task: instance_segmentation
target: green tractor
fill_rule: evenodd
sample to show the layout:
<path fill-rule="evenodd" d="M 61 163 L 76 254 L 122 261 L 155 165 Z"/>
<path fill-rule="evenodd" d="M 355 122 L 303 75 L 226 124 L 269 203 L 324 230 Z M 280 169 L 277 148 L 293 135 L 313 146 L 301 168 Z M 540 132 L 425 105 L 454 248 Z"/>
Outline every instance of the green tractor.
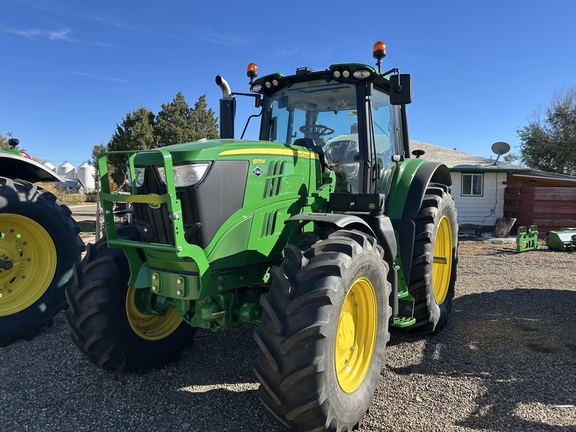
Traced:
<path fill-rule="evenodd" d="M 356 63 L 335 64 L 320 73 L 302 67 L 293 75 L 273 74 L 258 78 L 255 64 L 248 65 L 251 93 L 232 93 L 224 78 L 215 77 L 224 95 L 220 101 L 220 139 L 193 142 L 128 154 L 132 192 L 128 195 L 111 194 L 106 153 L 99 160 L 106 238 L 89 247 L 84 261 L 75 268 L 74 284 L 66 290 L 70 307 L 66 314 L 74 342 L 94 364 L 107 369 L 140 372 L 160 367 L 177 358 L 198 328 L 216 331 L 253 323 L 257 354 L 253 369 L 260 384 L 259 397 L 278 422 L 293 430 L 351 430 L 358 427 L 378 386 L 390 326 L 428 333 L 437 332 L 446 324 L 453 300 L 457 260 L 457 224 L 449 171 L 444 165 L 410 157 L 406 105 L 411 102 L 411 77 L 394 70 L 380 72 L 385 46 L 379 41 L 374 47 L 377 68 Z M 233 139 L 236 95 L 253 96 L 261 118 L 259 141 Z M 112 209 L 115 202 L 130 202 L 134 208 L 133 224 L 115 226 Z"/>
<path fill-rule="evenodd" d="M 66 307 L 64 286 L 72 281 L 72 266 L 80 260 L 85 247 L 79 236 L 80 229 L 72 218 L 70 209 L 64 205 L 51 193 L 37 186 L 35 182 L 52 182 L 63 180 L 43 165 L 33 160 L 24 152 L 17 149 L 18 140 L 12 137 L 9 141 L 10 149 L 0 150 L 0 348 L 16 340 L 33 338 L 42 327 L 52 324 L 54 315 Z"/>

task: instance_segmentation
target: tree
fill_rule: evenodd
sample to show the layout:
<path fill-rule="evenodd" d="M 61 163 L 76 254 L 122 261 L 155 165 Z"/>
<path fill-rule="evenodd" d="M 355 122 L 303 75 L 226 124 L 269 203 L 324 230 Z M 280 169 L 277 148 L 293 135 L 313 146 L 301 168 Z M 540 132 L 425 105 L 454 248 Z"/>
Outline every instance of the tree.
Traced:
<path fill-rule="evenodd" d="M 182 93 L 178 92 L 171 103 L 162 104 L 162 109 L 158 114 L 156 120 L 156 126 L 155 130 L 160 146 L 164 146 L 192 141 L 194 140 L 194 127 L 192 117 L 192 111 L 186 101 Z"/>
<path fill-rule="evenodd" d="M 195 104 L 193 114 L 195 126 L 195 139 L 202 139 L 200 138 L 213 139 L 218 138 L 219 134 L 217 121 L 212 109 L 207 109 L 206 96 L 204 93 Z"/>
<path fill-rule="evenodd" d="M 0 132 L 0 150 L 5 149 L 9 149 L 9 139 L 12 138 L 12 133 L 9 132 L 5 135 L 2 134 L 2 132 Z"/>
<path fill-rule="evenodd" d="M 166 104 L 162 104 L 162 109 L 158 114 L 156 118 L 156 127 L 155 129 L 158 140 L 160 146 L 163 146 L 193 141 L 203 138 L 209 139 L 218 137 L 218 132 L 216 120 L 212 109 L 207 109 L 206 96 L 202 95 L 195 104 L 194 110 L 190 108 L 182 93 L 178 92 L 172 102 Z"/>
<path fill-rule="evenodd" d="M 516 162 L 521 160 L 521 156 L 519 154 L 515 153 L 509 153 L 505 155 L 504 154 L 503 160 L 505 163 L 512 164 Z"/>
<path fill-rule="evenodd" d="M 542 113 L 537 113 L 530 123 L 517 131 L 521 140 L 521 158 L 523 163 L 530 167 L 550 172 L 572 175 L 576 175 L 576 86 L 555 93 L 551 105 Z"/>
<path fill-rule="evenodd" d="M 203 138 L 212 139 L 218 137 L 218 130 L 217 121 L 212 110 L 207 108 L 206 98 L 203 94 L 195 104 L 194 109 L 190 108 L 181 92 L 178 92 L 171 103 L 161 104 L 162 110 L 156 115 L 144 107 L 127 114 L 120 124 L 116 126 L 116 131 L 106 146 L 98 145 L 93 148 L 92 155 L 92 164 L 97 167 L 97 155 L 104 151 L 129 151 L 148 150 L 163 146 L 193 141 Z M 110 176 L 115 184 L 123 185 L 126 178 L 127 166 L 127 156 L 120 154 L 110 154 L 108 158 Z"/>
<path fill-rule="evenodd" d="M 98 156 L 102 153 L 106 152 L 107 148 L 104 144 L 98 144 L 100 145 L 95 145 L 92 150 L 92 159 L 87 162 L 93 166 L 98 170 Z"/>
<path fill-rule="evenodd" d="M 8 138 L 6 138 L 0 131 L 0 150 L 3 149 L 7 149 L 8 147 Z"/>
<path fill-rule="evenodd" d="M 127 114 L 120 125 L 117 125 L 115 133 L 107 145 L 107 151 L 146 150 L 156 148 L 158 145 L 157 139 L 154 132 L 155 118 L 154 114 L 144 107 L 137 108 L 137 110 Z M 123 184 L 126 177 L 127 169 L 127 156 L 122 154 L 111 154 L 108 159 L 110 174 L 115 183 L 119 185 Z"/>

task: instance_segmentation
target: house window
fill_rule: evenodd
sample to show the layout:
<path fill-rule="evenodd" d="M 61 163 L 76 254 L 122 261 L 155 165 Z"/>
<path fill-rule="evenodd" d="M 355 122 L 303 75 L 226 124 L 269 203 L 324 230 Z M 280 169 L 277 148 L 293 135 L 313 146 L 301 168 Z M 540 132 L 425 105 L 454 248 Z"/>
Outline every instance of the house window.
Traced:
<path fill-rule="evenodd" d="M 483 196 L 483 174 L 466 174 L 462 173 L 462 185 L 461 196 Z"/>

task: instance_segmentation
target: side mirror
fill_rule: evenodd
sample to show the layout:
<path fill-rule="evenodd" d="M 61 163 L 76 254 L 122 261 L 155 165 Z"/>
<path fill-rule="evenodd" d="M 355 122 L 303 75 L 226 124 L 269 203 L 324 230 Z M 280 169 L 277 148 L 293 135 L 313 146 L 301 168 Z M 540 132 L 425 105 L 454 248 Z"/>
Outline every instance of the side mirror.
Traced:
<path fill-rule="evenodd" d="M 410 74 L 395 74 L 390 76 L 390 103 L 393 105 L 403 105 L 410 104 L 412 100 L 411 97 L 411 89 L 412 79 Z"/>

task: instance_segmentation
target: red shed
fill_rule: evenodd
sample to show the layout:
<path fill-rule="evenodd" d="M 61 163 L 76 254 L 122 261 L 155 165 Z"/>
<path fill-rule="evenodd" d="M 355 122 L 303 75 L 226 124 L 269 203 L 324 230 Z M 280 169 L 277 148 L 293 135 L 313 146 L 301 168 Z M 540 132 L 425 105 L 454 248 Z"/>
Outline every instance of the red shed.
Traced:
<path fill-rule="evenodd" d="M 535 170 L 524 173 L 510 173 L 507 177 L 507 183 L 504 195 L 504 216 L 517 219 L 514 228 L 514 233 L 518 226 L 538 225 L 539 235 L 544 235 L 546 232 L 564 227 L 576 227 L 576 177 L 566 175 L 554 174 Z"/>

